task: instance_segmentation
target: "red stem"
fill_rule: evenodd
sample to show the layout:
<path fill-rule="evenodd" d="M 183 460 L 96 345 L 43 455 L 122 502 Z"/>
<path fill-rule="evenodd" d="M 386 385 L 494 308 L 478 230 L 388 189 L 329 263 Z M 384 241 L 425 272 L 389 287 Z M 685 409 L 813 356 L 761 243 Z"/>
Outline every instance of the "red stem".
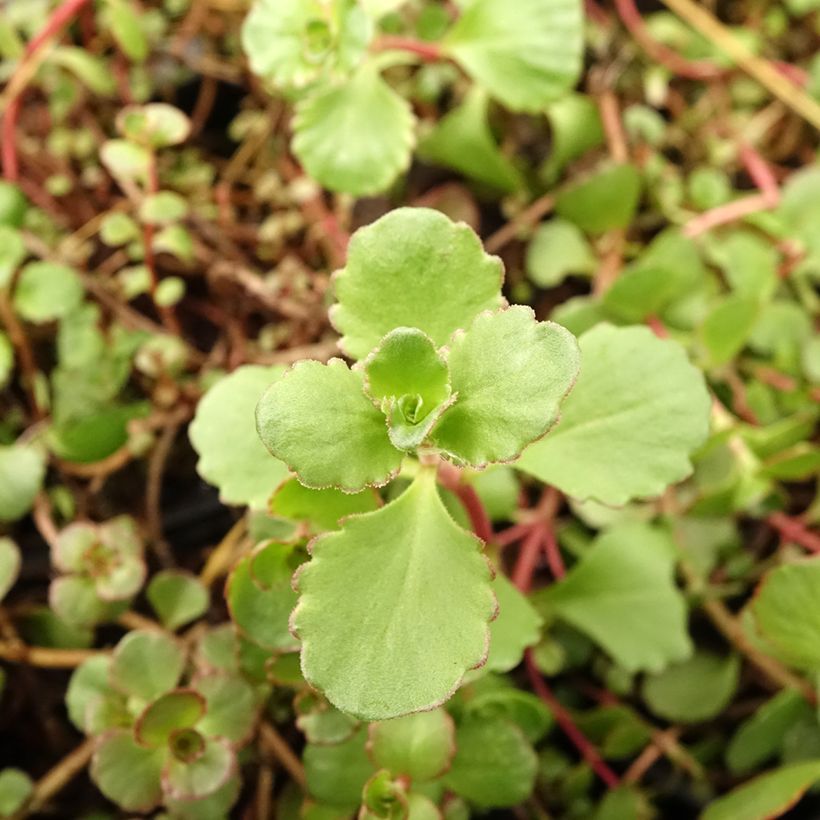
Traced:
<path fill-rule="evenodd" d="M 618 787 L 620 780 L 599 754 L 597 750 L 576 725 L 568 710 L 558 701 L 539 671 L 532 657 L 531 650 L 527 650 L 524 657 L 524 661 L 531 684 L 536 694 L 546 703 L 558 724 L 583 757 L 608 788 L 614 788 Z"/>
<path fill-rule="evenodd" d="M 494 543 L 499 547 L 505 547 L 510 545 L 521 539 L 531 531 L 531 524 L 515 524 L 494 535 Z"/>
<path fill-rule="evenodd" d="M 382 35 L 374 42 L 373 47 L 376 51 L 395 50 L 407 51 L 417 55 L 426 61 L 437 61 L 443 59 L 443 55 L 440 47 L 438 44 L 413 38 L 393 35 Z"/>
<path fill-rule="evenodd" d="M 472 486 L 463 482 L 459 470 L 449 463 L 442 462 L 439 467 L 439 480 L 444 487 L 454 493 L 459 499 L 470 519 L 474 533 L 486 543 L 492 542 L 494 537 L 491 522 L 477 493 Z"/>
<path fill-rule="evenodd" d="M 546 527 L 543 522 L 537 522 L 532 525 L 529 533 L 522 544 L 512 573 L 511 580 L 520 591 L 525 594 L 530 591 L 534 571 L 545 535 Z"/>
<path fill-rule="evenodd" d="M 553 576 L 557 580 L 562 580 L 566 575 L 566 568 L 554 532 L 553 527 L 550 525 L 545 528 L 543 542 L 547 563 Z"/>
<path fill-rule="evenodd" d="M 752 214 L 771 209 L 772 205 L 771 198 L 766 194 L 761 193 L 740 198 L 700 214 L 685 224 L 683 228 L 683 234 L 690 238 L 699 236 L 716 227 L 734 222 Z"/>
<path fill-rule="evenodd" d="M 16 123 L 19 116 L 21 99 L 24 89 L 21 89 L 16 96 L 9 100 L 3 117 L 2 128 L 0 132 L 0 153 L 5 178 L 15 182 L 19 177 L 19 168 L 16 151 L 15 140 Z M 20 71 L 37 51 L 53 36 L 69 23 L 90 0 L 65 0 L 62 4 L 53 12 L 40 32 L 27 44 L 24 55 L 16 70 Z M 13 76 L 9 82 L 15 81 Z"/>
<path fill-rule="evenodd" d="M 740 149 L 740 157 L 750 177 L 763 195 L 769 199 L 771 207 L 775 207 L 780 201 L 780 192 L 777 180 L 769 165 L 757 151 L 748 144 L 743 144 Z"/>
<path fill-rule="evenodd" d="M 812 531 L 802 522 L 781 512 L 776 512 L 768 515 L 767 522 L 777 530 L 782 538 L 796 543 L 812 552 L 820 553 L 820 535 Z"/>
<path fill-rule="evenodd" d="M 710 80 L 718 78 L 726 74 L 725 70 L 707 61 L 691 61 L 681 56 L 671 49 L 655 40 L 649 32 L 637 7 L 634 0 L 615 0 L 615 7 L 624 25 L 649 56 L 666 67 L 675 74 L 689 79 L 700 80 Z"/>

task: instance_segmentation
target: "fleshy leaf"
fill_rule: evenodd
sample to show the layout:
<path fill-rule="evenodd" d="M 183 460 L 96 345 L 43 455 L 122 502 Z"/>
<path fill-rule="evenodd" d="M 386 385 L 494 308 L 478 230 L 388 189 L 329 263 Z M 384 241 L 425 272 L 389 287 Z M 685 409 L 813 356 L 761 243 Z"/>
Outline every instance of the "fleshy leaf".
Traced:
<path fill-rule="evenodd" d="M 162 695 L 146 707 L 135 723 L 135 738 L 139 744 L 153 749 L 166 744 L 173 731 L 193 727 L 205 712 L 205 699 L 198 693 L 190 689 L 178 689 Z"/>
<path fill-rule="evenodd" d="M 109 684 L 110 658 L 103 655 L 89 657 L 73 672 L 68 687 L 65 698 L 69 719 L 81 731 L 88 732 L 87 718 L 88 706 L 94 700 L 107 697 L 121 697 L 112 691 Z"/>
<path fill-rule="evenodd" d="M 451 394 L 447 364 L 428 336 L 416 328 L 396 328 L 385 337 L 379 347 L 369 355 L 362 365 L 365 375 L 365 391 L 388 417 L 390 439 L 394 446 L 403 450 L 413 450 L 422 443 L 446 406 Z"/>
<path fill-rule="evenodd" d="M 77 626 L 92 626 L 106 619 L 110 606 L 99 598 L 93 581 L 90 577 L 71 575 L 54 579 L 49 586 L 49 604 L 56 614 L 70 624 Z"/>
<path fill-rule="evenodd" d="M 287 467 L 280 461 L 273 458 L 259 439 L 256 429 L 254 414 L 257 403 L 267 388 L 283 374 L 283 368 L 247 365 L 239 368 L 212 386 L 198 404 L 195 417 L 189 428 L 190 441 L 200 457 L 196 468 L 204 479 L 220 488 L 220 499 L 226 503 L 263 508 L 276 487 L 287 475 Z"/>
<path fill-rule="evenodd" d="M 501 0 L 474 0 L 464 11 L 447 36 L 443 44 L 447 52 L 478 82 L 511 110 L 537 113 L 548 103 L 569 91 L 575 84 L 580 73 L 583 47 L 583 8 L 579 0 L 519 0 L 514 4 Z"/>
<path fill-rule="evenodd" d="M 173 639 L 158 631 L 136 630 L 127 634 L 114 649 L 110 674 L 112 686 L 125 693 L 149 701 L 174 688 L 177 684 L 183 671 L 184 661 L 183 653 Z"/>
<path fill-rule="evenodd" d="M 501 718 L 487 719 L 466 719 L 458 727 L 456 737 L 456 754 L 449 771 L 443 779 L 447 787 L 482 808 L 515 806 L 527 799 L 532 791 L 538 766 L 538 758 L 522 732 L 515 724 Z"/>
<path fill-rule="evenodd" d="M 405 775 L 415 782 L 431 780 L 441 775 L 449 766 L 455 752 L 455 729 L 452 718 L 444 709 L 438 709 L 411 715 L 388 721 L 372 723 L 369 728 L 368 753 L 376 765 L 389 770 L 393 776 Z"/>
<path fill-rule="evenodd" d="M 306 746 L 303 755 L 305 770 L 309 792 L 315 798 L 328 805 L 352 809 L 359 805 L 363 786 L 373 772 L 373 766 L 366 754 L 365 749 L 367 734 L 364 730 L 358 730 L 348 741 L 330 746 L 310 744 Z"/>
<path fill-rule="evenodd" d="M 480 314 L 467 331 L 453 336 L 448 359 L 452 388 L 458 399 L 445 411 L 432 433 L 432 442 L 455 460 L 480 468 L 488 463 L 512 460 L 530 443 L 545 434 L 557 420 L 559 405 L 576 378 L 579 366 L 578 346 L 573 336 L 561 326 L 550 322 L 537 322 L 531 309 L 524 306 L 515 306 L 497 312 Z"/>
<path fill-rule="evenodd" d="M 688 658 L 693 649 L 687 631 L 687 611 L 684 597 L 674 584 L 675 547 L 667 533 L 644 524 L 625 523 L 612 528 L 598 538 L 564 580 L 550 587 L 542 594 L 552 611 L 602 645 L 623 668 L 632 671 L 646 670 L 660 671 L 671 662 Z"/>
<path fill-rule="evenodd" d="M 302 668 L 305 678 L 341 710 L 369 720 L 385 719 L 430 708 L 448 699 L 467 670 L 484 662 L 487 653 L 490 622 L 497 608 L 490 584 L 490 569 L 480 551 L 480 541 L 455 525 L 440 500 L 433 470 L 424 470 L 399 498 L 375 512 L 349 518 L 339 532 L 320 536 L 313 544 L 312 559 L 297 577 L 300 599 L 291 621 L 302 642 Z"/>
<path fill-rule="evenodd" d="M 253 729 L 257 711 L 256 699 L 253 688 L 241 677 L 227 674 L 212 673 L 194 681 L 193 688 L 205 698 L 206 711 L 196 728 L 205 735 L 212 737 L 223 737 L 233 743 L 238 743 L 248 737 Z"/>
<path fill-rule="evenodd" d="M 348 515 L 373 511 L 379 506 L 379 500 L 375 491 L 369 489 L 353 494 L 330 488 L 318 490 L 304 487 L 297 479 L 289 479 L 278 488 L 271 500 L 270 512 L 274 515 L 294 520 L 308 522 L 312 530 L 321 531 L 337 529 L 340 520 Z"/>
<path fill-rule="evenodd" d="M 674 341 L 658 339 L 647 327 L 618 328 L 603 324 L 584 334 L 579 341 L 583 363 L 578 381 L 562 407 L 561 420 L 548 437 L 528 448 L 515 466 L 579 499 L 592 498 L 609 505 L 622 505 L 635 498 L 650 498 L 660 495 L 668 485 L 681 480 L 691 473 L 690 453 L 706 439 L 709 423 L 710 399 L 701 373 L 690 364 L 682 347 Z"/>
<path fill-rule="evenodd" d="M 782 815 L 798 802 L 809 788 L 820 779 L 820 759 L 791 764 L 765 773 L 738 787 L 730 793 L 711 802 L 701 816 L 701 820 L 768 820 Z"/>
<path fill-rule="evenodd" d="M 764 578 L 751 604 L 751 611 L 758 628 L 764 639 L 772 644 L 779 654 L 792 665 L 810 671 L 820 670 L 820 612 L 817 605 L 820 594 L 820 558 L 813 558 L 796 563 L 782 565 L 770 571 Z"/>
<path fill-rule="evenodd" d="M 383 80 L 374 65 L 366 64 L 345 82 L 316 91 L 305 98 L 297 106 L 293 124 L 294 136 L 291 147 L 309 175 L 326 188 L 358 196 L 372 195 L 384 191 L 409 164 L 414 140 L 414 117 L 408 103 Z"/>
<path fill-rule="evenodd" d="M 299 562 L 300 555 L 293 545 L 272 542 L 262 545 L 251 555 L 240 560 L 229 577 L 226 592 L 226 597 L 232 618 L 244 635 L 267 650 L 290 650 L 298 645 L 288 630 L 288 620 L 296 602 L 296 596 L 291 587 L 291 578 Z"/>
<path fill-rule="evenodd" d="M 504 574 L 499 572 L 492 583 L 499 607 L 499 615 L 490 625 L 491 636 L 489 656 L 483 670 L 490 672 L 507 672 L 519 664 L 526 648 L 539 642 L 542 619 L 527 599 L 511 582 Z"/>
<path fill-rule="evenodd" d="M 483 310 L 497 308 L 503 303 L 500 290 L 504 269 L 499 259 L 485 254 L 478 237 L 467 224 L 453 222 L 440 212 L 424 208 L 401 208 L 392 211 L 374 223 L 357 231 L 350 242 L 346 267 L 334 276 L 335 292 L 339 303 L 330 309 L 332 322 L 343 335 L 339 345 L 354 359 L 364 358 L 388 332 L 398 327 L 415 327 L 425 332 L 438 347 L 446 344 L 454 331 L 468 326 L 475 316 Z"/>
<path fill-rule="evenodd" d="M 332 486 L 350 492 L 356 492 L 369 485 L 383 485 L 397 473 L 404 455 L 389 442 L 384 415 L 365 397 L 361 373 L 350 370 L 340 359 L 333 359 L 326 365 L 313 361 L 301 361 L 265 392 L 257 407 L 257 427 L 262 440 L 272 454 L 289 465 L 304 485 L 319 489 Z"/>
<path fill-rule="evenodd" d="M 22 444 L 7 446 L 0 446 L 0 521 L 13 521 L 22 517 L 30 510 L 36 496 L 40 490 L 45 477 L 46 463 L 43 453 L 38 447 Z"/>
<path fill-rule="evenodd" d="M 162 623 L 168 630 L 174 630 L 199 618 L 206 612 L 209 604 L 209 594 L 204 585 L 194 575 L 178 570 L 163 570 L 154 575 L 146 590 L 146 597 Z"/>
<path fill-rule="evenodd" d="M 16 543 L 11 539 L 7 537 L 0 537 L 0 600 L 1 602 L 16 581 L 19 574 L 21 563 L 21 558 L 20 551 Z"/>
<path fill-rule="evenodd" d="M 147 749 L 138 745 L 129 730 L 113 730 L 101 738 L 93 756 L 90 771 L 92 779 L 104 795 L 126 811 L 147 812 L 160 802 L 162 795 L 160 783 L 160 774 L 165 753 L 162 749 Z"/>
<path fill-rule="evenodd" d="M 199 754 L 192 760 L 181 760 L 172 755 L 168 757 L 162 771 L 162 788 L 165 795 L 172 799 L 190 799 L 201 798 L 214 793 L 219 789 L 235 774 L 237 766 L 236 753 L 226 739 L 204 739 L 204 746 Z"/>

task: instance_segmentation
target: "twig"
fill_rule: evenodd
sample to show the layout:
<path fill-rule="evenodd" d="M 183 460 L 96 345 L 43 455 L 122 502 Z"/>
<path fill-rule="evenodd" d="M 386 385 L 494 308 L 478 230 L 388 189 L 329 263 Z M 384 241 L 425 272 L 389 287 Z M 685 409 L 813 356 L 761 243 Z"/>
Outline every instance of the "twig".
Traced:
<path fill-rule="evenodd" d="M 73 669 L 89 658 L 107 654 L 104 650 L 76 649 L 65 649 L 31 646 L 19 644 L 0 643 L 0 659 L 10 662 L 44 668 L 59 669 Z"/>
<path fill-rule="evenodd" d="M 95 737 L 89 737 L 59 762 L 34 784 L 33 792 L 24 811 L 23 816 L 38 812 L 48 801 L 63 788 L 81 771 L 85 768 L 92 756 L 95 746 Z"/>
<path fill-rule="evenodd" d="M 619 778 L 603 759 L 597 750 L 576 725 L 568 710 L 561 704 L 552 692 L 534 662 L 530 649 L 525 652 L 524 661 L 531 684 L 536 694 L 546 703 L 554 717 L 564 732 L 598 776 L 610 788 L 616 788 L 619 784 Z"/>
<path fill-rule="evenodd" d="M 537 198 L 533 203 L 510 220 L 498 230 L 489 236 L 484 243 L 488 253 L 496 253 L 519 235 L 522 229 L 531 227 L 554 208 L 556 198 L 550 193 Z"/>
<path fill-rule="evenodd" d="M 728 55 L 735 63 L 793 111 L 820 131 L 820 105 L 817 101 L 796 85 L 772 64 L 752 53 L 746 45 L 733 34 L 731 30 L 714 17 L 703 5 L 691 0 L 662 0 L 666 5 L 694 28 Z"/>
<path fill-rule="evenodd" d="M 271 808 L 271 799 L 274 781 L 272 767 L 264 763 L 259 766 L 259 769 L 256 786 L 255 805 L 255 814 L 256 820 L 268 820 L 272 817 Z"/>
<path fill-rule="evenodd" d="M 22 371 L 22 380 L 34 417 L 41 420 L 45 415 L 44 409 L 40 406 L 35 387 L 37 372 L 37 367 L 30 343 L 9 299 L 7 288 L 0 288 L 0 320 L 7 330 L 9 338 L 16 352 L 18 362 Z"/>
<path fill-rule="evenodd" d="M 51 506 L 47 495 L 41 491 L 36 495 L 32 512 L 32 517 L 39 534 L 52 550 L 56 549 L 58 541 L 58 530 L 53 520 L 51 512 Z"/>
<path fill-rule="evenodd" d="M 270 723 L 264 722 L 260 724 L 259 736 L 263 746 L 282 766 L 290 775 L 293 780 L 304 792 L 307 788 L 307 782 L 303 765 L 299 759 L 284 739 Z"/>
<path fill-rule="evenodd" d="M 734 222 L 752 214 L 771 209 L 771 201 L 769 196 L 765 194 L 754 194 L 746 197 L 740 198 L 705 212 L 691 219 L 682 229 L 683 234 L 690 238 L 694 238 L 707 232 L 713 228 Z"/>
<path fill-rule="evenodd" d="M 171 550 L 163 534 L 161 510 L 161 501 L 162 479 L 168 457 L 179 429 L 179 425 L 168 425 L 163 431 L 157 440 L 148 462 L 146 486 L 146 514 L 149 532 L 149 540 L 163 566 L 168 567 L 173 566 L 174 562 Z"/>
<path fill-rule="evenodd" d="M 121 614 L 117 619 L 118 624 L 128 630 L 137 630 L 164 631 L 163 627 L 157 622 L 136 612 L 129 610 Z"/>
<path fill-rule="evenodd" d="M 247 520 L 243 515 L 232 527 L 210 554 L 199 576 L 201 583 L 208 586 L 221 576 L 226 574 L 232 565 L 234 554 L 239 544 L 245 536 L 247 531 Z"/>

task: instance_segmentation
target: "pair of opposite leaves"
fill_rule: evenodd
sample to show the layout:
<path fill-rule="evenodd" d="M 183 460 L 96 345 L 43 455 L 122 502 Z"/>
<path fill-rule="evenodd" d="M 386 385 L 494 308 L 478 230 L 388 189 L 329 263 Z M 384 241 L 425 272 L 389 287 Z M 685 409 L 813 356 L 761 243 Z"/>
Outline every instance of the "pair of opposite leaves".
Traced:
<path fill-rule="evenodd" d="M 271 386 L 258 405 L 257 420 L 261 441 L 309 487 L 335 486 L 350 491 L 385 483 L 396 475 L 406 450 L 428 445 L 454 461 L 476 467 L 514 459 L 556 422 L 559 406 L 578 373 L 579 353 L 574 336 L 552 322 L 538 323 L 529 307 L 503 307 L 501 261 L 486 254 L 473 231 L 430 209 L 398 209 L 353 235 L 346 268 L 334 279 L 338 301 L 331 312 L 345 352 L 362 362 L 351 371 L 342 361 L 300 363 Z M 433 470 L 422 468 L 410 488 L 382 509 L 346 520 L 342 530 L 321 536 L 313 545 L 312 558 L 299 575 L 300 600 L 291 621 L 302 642 L 302 666 L 305 677 L 342 710 L 372 721 L 428 708 L 448 698 L 467 669 L 483 664 L 488 651 L 489 623 L 497 612 L 489 567 L 480 552 L 480 541 L 454 524 L 439 498 Z M 662 402 L 679 405 L 670 411 L 670 424 L 685 416 L 678 432 L 662 431 L 662 463 L 640 482 L 637 494 L 649 495 L 689 472 L 688 453 L 705 437 L 708 400 L 702 379 L 674 344 L 654 339 L 644 328 L 594 331 L 605 382 L 619 366 L 616 348 L 645 359 L 672 390 L 660 392 Z M 588 438 L 615 432 L 601 421 L 608 396 L 591 397 L 593 407 L 584 409 L 572 435 L 565 436 L 572 452 Z M 628 377 L 629 390 L 615 417 L 642 422 L 641 383 Z M 654 445 L 650 423 L 646 428 L 644 447 Z M 526 468 L 537 476 L 541 471 L 537 460 Z"/>

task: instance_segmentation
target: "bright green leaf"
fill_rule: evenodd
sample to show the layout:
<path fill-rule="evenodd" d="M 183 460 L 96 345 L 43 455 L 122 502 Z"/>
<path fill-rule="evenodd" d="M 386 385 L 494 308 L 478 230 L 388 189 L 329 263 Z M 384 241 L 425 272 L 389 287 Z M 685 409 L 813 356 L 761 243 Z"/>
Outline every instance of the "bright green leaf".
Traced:
<path fill-rule="evenodd" d="M 499 611 L 498 616 L 490 625 L 490 650 L 485 666 L 481 668 L 489 672 L 508 672 L 520 663 L 525 649 L 539 642 L 542 619 L 527 599 L 502 572 L 498 572 L 493 582 L 493 587 L 498 603 Z"/>
<path fill-rule="evenodd" d="M 110 673 L 111 683 L 114 687 L 127 694 L 149 701 L 174 688 L 180 679 L 184 665 L 184 657 L 182 651 L 173 639 L 162 632 L 142 630 L 135 630 L 126 634 L 114 649 Z"/>
<path fill-rule="evenodd" d="M 0 773 L 0 817 L 11 817 L 15 815 L 32 793 L 33 789 L 33 782 L 27 773 L 17 768 L 5 768 Z"/>
<path fill-rule="evenodd" d="M 635 498 L 650 498 L 660 495 L 668 485 L 683 479 L 692 471 L 689 455 L 707 436 L 711 403 L 701 373 L 690 364 L 682 347 L 674 341 L 658 339 L 648 328 L 600 325 L 580 337 L 582 364 L 579 380 L 562 406 L 560 422 L 546 438 L 527 449 L 515 466 L 577 498 L 593 498 L 605 504 L 621 505 Z"/>
<path fill-rule="evenodd" d="M 191 689 L 178 689 L 162 695 L 147 706 L 135 723 L 135 738 L 140 745 L 153 748 L 165 745 L 170 737 L 176 730 L 189 728 L 195 725 L 205 712 L 205 700 L 201 695 Z"/>
<path fill-rule="evenodd" d="M 601 233 L 614 229 L 627 227 L 631 222 L 637 207 L 641 192 L 641 176 L 636 167 L 629 163 L 609 166 L 572 185 L 557 195 L 555 209 L 559 216 L 574 223 L 588 233 Z"/>
<path fill-rule="evenodd" d="M 192 687 L 204 697 L 207 711 L 197 725 L 197 729 L 207 736 L 225 738 L 233 743 L 240 743 L 250 735 L 254 728 L 257 711 L 256 697 L 253 688 L 243 678 L 226 674 L 210 673 L 194 682 Z"/>
<path fill-rule="evenodd" d="M 130 60 L 141 64 L 148 57 L 149 47 L 145 34 L 142 29 L 140 15 L 136 8 L 125 0 L 105 0 L 107 5 L 105 18 L 111 31 L 119 46 Z"/>
<path fill-rule="evenodd" d="M 163 570 L 153 575 L 146 591 L 146 597 L 166 629 L 175 630 L 201 617 L 208 609 L 210 597 L 206 588 L 194 575 L 178 570 Z"/>
<path fill-rule="evenodd" d="M 185 217 L 188 212 L 188 204 L 184 197 L 174 191 L 160 191 L 147 197 L 140 203 L 139 212 L 140 220 L 144 223 L 159 225 L 177 221 Z"/>
<path fill-rule="evenodd" d="M 105 796 L 126 811 L 148 812 L 161 801 L 160 773 L 165 753 L 162 749 L 147 749 L 137 745 L 130 730 L 115 730 L 101 737 L 93 756 L 90 770 L 91 778 Z"/>
<path fill-rule="evenodd" d="M 157 149 L 177 145 L 185 141 L 190 134 L 191 124 L 189 118 L 177 108 L 166 103 L 155 102 L 140 106 L 129 106 L 120 110 L 116 123 L 119 131 L 131 144 L 137 143 L 150 149 Z"/>
<path fill-rule="evenodd" d="M 502 303 L 500 289 L 504 270 L 499 259 L 485 254 L 478 237 L 467 225 L 453 222 L 438 211 L 420 208 L 401 208 L 392 211 L 374 223 L 357 231 L 350 242 L 346 267 L 334 277 L 337 304 L 331 310 L 331 321 L 343 335 L 339 344 L 347 354 L 356 359 L 364 358 L 388 332 L 398 327 L 414 327 L 426 332 L 437 346 L 445 345 L 454 331 L 468 326 L 475 316 L 483 310 L 499 307 Z"/>
<path fill-rule="evenodd" d="M 740 295 L 729 295 L 715 306 L 709 313 L 700 328 L 701 338 L 709 354 L 712 364 L 719 365 L 730 361 L 745 345 L 759 316 L 759 305 L 757 301 Z"/>
<path fill-rule="evenodd" d="M 23 444 L 0 446 L 0 521 L 14 521 L 24 516 L 31 508 L 45 478 L 46 462 L 44 455 L 38 447 Z"/>
<path fill-rule="evenodd" d="M 439 499 L 433 470 L 423 470 L 413 484 L 397 499 L 378 511 L 348 518 L 340 532 L 323 535 L 314 542 L 312 560 L 298 576 L 300 599 L 291 621 L 302 642 L 302 669 L 306 679 L 340 709 L 365 719 L 385 719 L 433 707 L 450 697 L 466 670 L 485 662 L 489 635 L 488 623 L 495 614 L 495 602 L 489 582 L 489 570 L 476 538 L 457 527 Z"/>
<path fill-rule="evenodd" d="M 290 479 L 281 485 L 276 491 L 271 500 L 270 510 L 273 515 L 298 521 L 307 521 L 314 531 L 336 530 L 341 519 L 351 514 L 369 512 L 378 508 L 379 501 L 376 493 L 370 489 L 353 494 L 330 488 L 319 490 L 312 489 L 302 486 L 297 479 Z"/>
<path fill-rule="evenodd" d="M 390 443 L 384 416 L 364 394 L 362 374 L 349 369 L 343 361 L 333 358 L 327 365 L 314 361 L 300 361 L 264 393 L 257 407 L 257 426 L 261 439 L 273 455 L 287 464 L 306 486 L 315 488 L 334 487 L 355 493 L 366 486 L 381 486 L 395 477 L 404 455 Z"/>
<path fill-rule="evenodd" d="M 560 219 L 553 219 L 539 226 L 528 245 L 525 264 L 528 278 L 539 287 L 549 288 L 560 284 L 569 274 L 578 274 L 591 275 L 595 270 L 597 262 L 590 245 L 579 228 L 574 223 Z"/>
<path fill-rule="evenodd" d="M 236 754 L 227 740 L 207 738 L 200 753 L 192 760 L 184 760 L 172 755 L 167 759 L 162 772 L 162 786 L 164 794 L 171 799 L 180 800 L 201 798 L 212 794 L 222 787 L 236 772 L 237 765 Z"/>
<path fill-rule="evenodd" d="M 43 261 L 28 263 L 20 273 L 14 292 L 14 307 L 21 317 L 31 322 L 40 323 L 48 322 L 66 316 L 79 306 L 83 299 L 84 293 L 82 284 L 75 271 L 67 266 Z"/>
<path fill-rule="evenodd" d="M 303 752 L 303 759 L 309 792 L 315 798 L 328 805 L 352 809 L 359 805 L 363 785 L 373 773 L 373 765 L 364 751 L 368 733 L 360 729 L 348 740 L 342 743 L 328 746 L 308 744 Z"/>

